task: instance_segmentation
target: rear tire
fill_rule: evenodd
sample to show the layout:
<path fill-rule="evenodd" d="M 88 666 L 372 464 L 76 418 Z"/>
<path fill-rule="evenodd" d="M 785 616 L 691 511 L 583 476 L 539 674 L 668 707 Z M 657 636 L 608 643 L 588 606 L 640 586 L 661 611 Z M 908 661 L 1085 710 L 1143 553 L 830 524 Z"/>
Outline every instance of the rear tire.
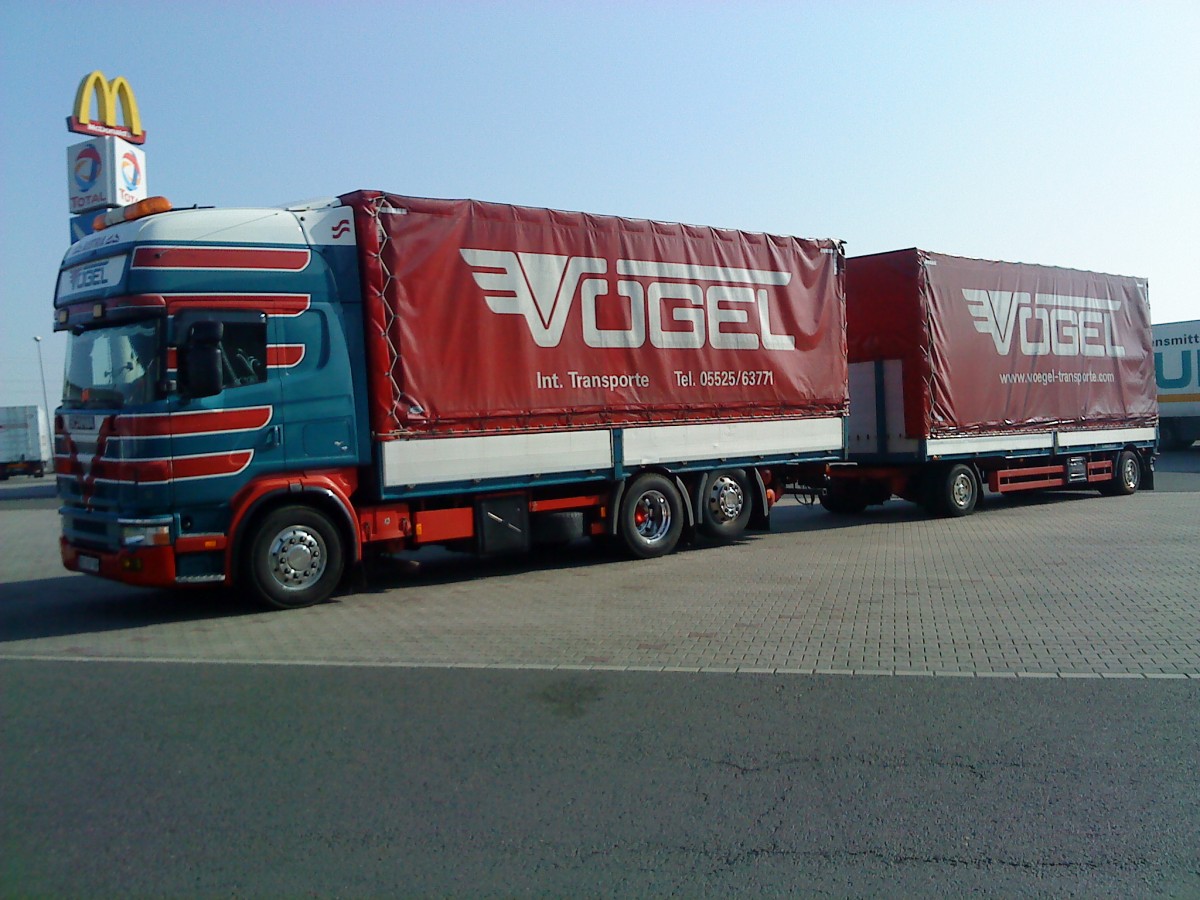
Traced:
<path fill-rule="evenodd" d="M 262 603 L 274 609 L 294 609 L 315 605 L 328 599 L 341 581 L 344 568 L 344 558 L 341 535 L 327 516 L 315 509 L 291 504 L 268 513 L 254 530 L 246 565 L 247 580 Z"/>
<path fill-rule="evenodd" d="M 702 488 L 699 529 L 708 537 L 721 541 L 733 541 L 743 533 L 751 517 L 752 503 L 749 484 L 745 470 L 717 470 L 706 475 Z"/>
<path fill-rule="evenodd" d="M 856 515 L 864 512 L 868 504 L 863 487 L 857 483 L 840 480 L 830 481 L 820 496 L 820 503 L 825 510 L 836 515 Z"/>
<path fill-rule="evenodd" d="M 930 511 L 938 515 L 950 517 L 963 517 L 973 513 L 978 503 L 980 492 L 980 484 L 973 468 L 960 462 L 935 470 L 931 487 L 929 504 Z"/>
<path fill-rule="evenodd" d="M 672 552 L 678 544 L 683 528 L 683 506 L 680 493 L 669 479 L 656 473 L 645 473 L 634 479 L 622 501 L 619 524 L 619 534 L 627 550 L 634 556 L 640 558 L 655 558 Z"/>
<path fill-rule="evenodd" d="M 1119 453 L 1115 462 L 1113 479 L 1103 484 L 1100 488 L 1101 493 L 1107 496 L 1126 496 L 1134 494 L 1139 489 L 1141 481 L 1141 464 L 1137 455 L 1131 451 L 1125 450 Z"/>

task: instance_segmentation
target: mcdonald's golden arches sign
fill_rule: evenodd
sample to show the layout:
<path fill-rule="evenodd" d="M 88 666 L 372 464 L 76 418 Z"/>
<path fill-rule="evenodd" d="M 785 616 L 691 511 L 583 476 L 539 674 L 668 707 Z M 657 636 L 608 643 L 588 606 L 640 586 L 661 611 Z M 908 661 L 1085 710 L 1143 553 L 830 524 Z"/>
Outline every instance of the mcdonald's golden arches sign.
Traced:
<path fill-rule="evenodd" d="M 141 125 L 140 115 L 133 91 L 125 77 L 119 76 L 109 81 L 100 70 L 96 70 L 87 75 L 81 82 L 77 93 L 74 114 L 67 119 L 68 129 L 73 132 L 90 135 L 119 137 L 133 144 L 143 144 L 147 135 Z M 94 121 L 90 112 L 93 96 L 95 101 L 97 117 Z M 121 109 L 123 124 L 118 118 L 118 105 Z"/>

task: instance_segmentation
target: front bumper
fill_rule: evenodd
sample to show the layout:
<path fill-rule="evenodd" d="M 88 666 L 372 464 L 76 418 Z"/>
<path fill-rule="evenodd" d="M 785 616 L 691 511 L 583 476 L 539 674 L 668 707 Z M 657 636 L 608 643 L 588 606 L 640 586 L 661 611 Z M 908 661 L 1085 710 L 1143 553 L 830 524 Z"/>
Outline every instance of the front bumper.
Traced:
<path fill-rule="evenodd" d="M 97 576 L 125 583 L 153 587 L 173 587 L 177 585 L 175 552 L 173 546 L 156 546 L 110 551 L 74 546 L 64 537 L 60 537 L 60 551 L 64 567 L 69 570 Z"/>

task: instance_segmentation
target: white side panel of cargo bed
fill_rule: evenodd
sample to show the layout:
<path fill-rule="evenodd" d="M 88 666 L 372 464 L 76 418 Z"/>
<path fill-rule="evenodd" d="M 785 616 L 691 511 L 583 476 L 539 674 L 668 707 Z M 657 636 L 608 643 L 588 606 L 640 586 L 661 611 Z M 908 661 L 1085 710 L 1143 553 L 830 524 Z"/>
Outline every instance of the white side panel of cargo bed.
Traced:
<path fill-rule="evenodd" d="M 813 419 L 638 427 L 628 428 L 623 431 L 623 464 L 633 466 L 687 461 L 791 454 L 841 450 L 843 446 L 842 418 L 819 418 Z"/>
<path fill-rule="evenodd" d="M 612 464 L 611 436 L 607 429 L 575 432 L 411 439 L 384 444 L 383 471 L 385 486 L 400 487 L 478 479 L 537 475 L 610 468 Z"/>
<path fill-rule="evenodd" d="M 1154 441 L 1157 435 L 1154 427 L 1134 428 L 1069 432 L 1060 431 L 1057 435 L 1059 448 L 1063 448 L 1112 443 L 1128 443 Z"/>
<path fill-rule="evenodd" d="M 1156 437 L 1155 427 L 1146 428 L 1100 429 L 970 437 L 956 437 L 929 439 L 926 445 L 928 456 L 972 454 L 996 454 L 1040 450 L 1053 451 L 1066 448 L 1153 441 Z"/>

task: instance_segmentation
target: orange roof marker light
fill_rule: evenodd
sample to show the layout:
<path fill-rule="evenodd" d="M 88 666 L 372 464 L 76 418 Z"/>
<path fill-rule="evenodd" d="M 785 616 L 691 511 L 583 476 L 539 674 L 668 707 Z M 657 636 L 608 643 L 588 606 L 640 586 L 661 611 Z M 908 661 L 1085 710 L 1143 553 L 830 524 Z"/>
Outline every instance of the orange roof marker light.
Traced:
<path fill-rule="evenodd" d="M 93 223 L 93 230 L 98 231 L 121 223 L 172 210 L 172 203 L 164 196 L 154 196 L 130 205 L 113 209 L 96 217 Z"/>

